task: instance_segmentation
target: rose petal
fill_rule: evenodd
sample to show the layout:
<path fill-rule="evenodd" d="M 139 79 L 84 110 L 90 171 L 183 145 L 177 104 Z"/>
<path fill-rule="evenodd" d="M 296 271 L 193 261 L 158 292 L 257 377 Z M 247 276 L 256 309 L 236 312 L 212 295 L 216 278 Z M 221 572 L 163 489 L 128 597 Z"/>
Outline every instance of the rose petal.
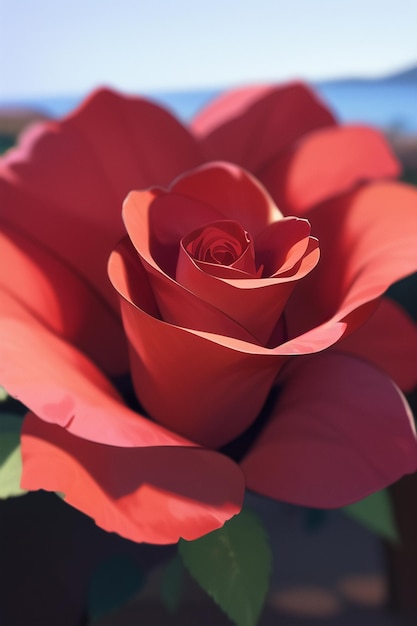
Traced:
<path fill-rule="evenodd" d="M 215 452 L 194 448 L 172 447 L 122 448 L 97 444 L 73 436 L 60 427 L 48 424 L 29 414 L 25 419 L 22 434 L 22 448 L 23 464 L 22 485 L 29 490 L 43 489 L 63 492 L 68 503 L 95 519 L 96 523 L 107 531 L 114 532 L 133 541 L 157 544 L 175 543 L 182 537 L 188 540 L 193 540 L 220 527 L 241 509 L 244 491 L 244 483 L 239 469 L 227 458 Z"/>
<path fill-rule="evenodd" d="M 256 293 L 247 293 L 245 302 L 235 300 L 236 289 L 253 288 L 253 282 L 240 282 L 231 289 L 218 283 L 215 279 L 203 274 L 193 267 L 194 274 L 201 275 L 201 285 L 198 289 L 200 280 L 186 285 L 187 289 L 178 284 L 173 275 L 174 260 L 176 265 L 181 235 L 196 228 L 216 219 L 216 213 L 224 212 L 225 216 L 232 219 L 242 209 L 240 224 L 252 235 L 260 231 L 261 251 L 270 265 L 278 259 L 267 250 L 271 240 L 279 232 L 275 227 L 269 236 L 265 236 L 265 227 L 270 219 L 280 219 L 281 215 L 254 179 L 238 168 L 223 164 L 210 165 L 196 170 L 178 180 L 173 186 L 173 191 L 165 194 L 161 191 L 131 192 L 125 202 L 123 208 L 123 217 L 129 236 L 137 251 L 146 270 L 162 317 L 166 322 L 195 330 L 215 333 L 246 341 L 265 343 L 276 325 L 292 286 L 280 286 L 280 296 L 271 292 L 271 280 L 258 281 Z M 317 246 L 308 240 L 304 243 L 310 247 L 305 262 L 297 266 L 293 274 L 285 275 L 285 282 L 299 278 L 313 267 L 318 258 Z M 305 239 L 304 222 L 300 221 L 297 228 L 287 219 L 281 228 L 298 232 L 301 239 Z M 301 250 L 296 247 L 290 254 L 293 263 Z M 193 201 L 198 200 L 202 204 L 190 207 L 187 196 Z M 221 302 L 226 288 L 230 292 L 227 302 Z M 218 296 L 208 290 L 207 280 L 211 283 Z M 291 233 L 289 249 L 294 247 L 294 232 Z M 171 235 L 164 224 L 173 224 Z M 256 313 L 264 310 L 260 317 L 256 320 Z M 257 290 L 262 287 L 267 288 L 264 293 Z M 281 248 L 283 242 L 279 239 L 278 244 Z"/>
<path fill-rule="evenodd" d="M 282 218 L 282 214 L 275 205 L 267 191 L 252 175 L 238 167 L 229 163 L 218 162 L 204 165 L 178 178 L 171 187 L 171 192 L 192 198 L 215 209 L 225 219 L 236 221 L 254 238 L 269 224 Z"/>
<path fill-rule="evenodd" d="M 252 346 L 229 337 L 200 332 L 166 323 L 155 317 L 155 307 L 149 306 L 149 297 L 146 292 L 146 273 L 140 274 L 140 263 L 132 270 L 130 266 L 135 264 L 135 258 L 123 242 L 110 257 L 109 274 L 114 286 L 120 294 L 125 331 L 130 345 L 131 369 L 136 392 L 146 410 L 156 420 L 171 429 L 208 447 L 219 447 L 245 430 L 259 413 L 277 373 L 284 361 L 283 357 L 267 358 L 268 350 L 262 356 L 232 349 L 237 345 Z"/>
<path fill-rule="evenodd" d="M 412 391 L 417 384 L 417 369 L 416 365 L 417 353 L 417 326 L 401 307 L 389 299 L 384 298 L 375 312 L 365 325 L 346 338 L 341 340 L 338 345 L 338 350 L 345 351 L 357 356 L 365 358 L 386 372 L 402 390 L 407 392 Z"/>
<path fill-rule="evenodd" d="M 181 330 L 202 338 L 207 341 L 216 343 L 223 347 L 240 353 L 244 355 L 261 355 L 273 357 L 278 357 L 276 366 L 278 371 L 285 359 L 280 358 L 292 355 L 309 354 L 322 350 L 334 344 L 344 335 L 347 325 L 344 321 L 331 320 L 288 341 L 282 343 L 282 336 L 279 323 L 277 327 L 279 334 L 279 340 L 270 343 L 270 347 L 265 347 L 257 343 L 255 338 L 225 315 L 218 318 L 219 332 L 209 332 L 196 329 L 197 321 L 192 313 L 197 310 L 196 303 L 202 303 L 199 313 L 203 316 L 209 309 L 209 305 L 194 297 L 194 300 L 187 298 L 188 291 L 183 291 L 180 300 L 174 291 L 169 294 L 172 299 L 168 304 L 173 312 L 182 305 L 184 320 L 190 324 L 180 327 Z M 160 313 L 143 266 L 139 263 L 129 239 L 124 238 L 109 259 L 109 274 L 112 284 L 121 296 L 136 307 L 142 308 L 150 315 L 160 321 Z M 242 333 L 246 333 L 248 339 L 240 339 L 233 334 L 236 328 L 240 328 Z M 315 249 L 312 254 L 314 260 Z"/>
<path fill-rule="evenodd" d="M 0 237 L 0 316 L 3 306 L 3 294 L 12 295 L 36 318 L 56 333 L 85 352 L 107 372 L 113 375 L 125 373 L 128 369 L 127 349 L 120 317 L 78 276 L 44 248 L 9 228 L 4 227 Z"/>
<path fill-rule="evenodd" d="M 0 381 L 10 394 L 21 401 L 38 416 L 47 422 L 57 424 L 77 436 L 100 443 L 119 446 L 194 445 L 164 429 L 126 407 L 109 381 L 87 358 L 74 347 L 60 339 L 40 324 L 17 302 L 10 297 L 8 311 L 3 305 L 0 329 Z"/>
<path fill-rule="evenodd" d="M 305 253 L 309 245 L 311 228 L 310 223 L 306 220 L 293 217 L 286 217 L 269 225 L 256 237 L 255 246 L 258 262 L 264 266 L 264 275 L 269 276 L 278 275 L 284 273 L 293 268 L 296 263 L 298 263 Z"/>
<path fill-rule="evenodd" d="M 45 420 L 62 426 L 78 437 L 71 437 L 60 428 L 43 424 L 35 418 L 36 427 L 29 432 L 41 439 L 23 443 L 25 465 L 23 481 L 29 489 L 41 488 L 64 491 L 70 503 L 91 515 L 106 529 L 115 531 L 136 541 L 175 542 L 180 534 L 191 539 L 216 528 L 240 509 L 243 492 L 243 485 L 240 473 L 230 461 L 213 453 L 200 450 L 188 454 L 186 447 L 195 445 L 124 407 L 108 381 L 81 354 L 30 320 L 24 310 L 20 318 L 18 305 L 11 312 L 11 320 L 5 319 L 0 327 L 1 365 L 0 378 L 10 392 L 20 398 Z M 88 443 L 80 438 L 108 444 L 103 446 Z M 54 450 L 54 444 L 63 450 Z"/>
<path fill-rule="evenodd" d="M 199 261 L 194 261 L 195 265 L 207 274 L 222 279 L 232 279 L 237 280 L 258 278 L 260 280 L 262 276 L 263 266 L 261 266 L 254 272 L 250 273 L 232 266 L 225 266 L 207 263 Z M 250 252 L 246 252 L 247 256 L 249 256 Z"/>
<path fill-rule="evenodd" d="M 261 344 L 266 345 L 274 327 L 278 324 L 288 298 L 299 280 L 317 264 L 319 257 L 318 242 L 311 239 L 311 245 L 306 251 L 306 263 L 303 258 L 293 270 L 293 274 L 283 277 L 279 275 L 269 278 L 222 278 L 206 273 L 184 255 L 180 255 L 177 268 L 177 279 L 179 283 L 201 299 L 218 308 L 250 332 Z"/>
<path fill-rule="evenodd" d="M 178 283 L 174 278 L 167 274 L 155 259 L 155 255 L 161 260 L 164 266 L 172 266 L 174 262 L 174 255 L 176 265 L 180 241 L 175 245 L 168 244 L 167 237 L 163 238 L 163 229 L 158 229 L 158 241 L 164 240 L 165 245 L 160 253 L 154 254 L 151 248 L 154 240 L 150 234 L 149 215 L 152 211 L 154 200 L 158 208 L 163 198 L 169 206 L 170 195 L 161 196 L 157 195 L 155 200 L 154 192 L 131 192 L 123 204 L 123 216 L 129 236 L 139 257 L 135 259 L 129 245 L 123 240 L 122 246 L 131 260 L 127 266 L 131 282 L 139 280 L 150 282 L 155 299 L 163 319 L 169 323 L 187 327 L 192 329 L 213 332 L 257 343 L 256 339 L 243 327 L 237 322 L 226 315 L 224 311 L 201 299 Z M 188 207 L 188 203 L 181 200 L 181 196 L 175 194 L 173 200 L 174 206 Z M 139 274 L 135 278 L 135 273 L 142 271 L 142 265 L 146 270 L 146 275 Z M 172 212 L 170 222 L 179 224 Z M 198 206 L 196 211 L 190 214 L 199 215 Z"/>
<path fill-rule="evenodd" d="M 334 352 L 295 361 L 283 371 L 280 380 L 282 388 L 270 420 L 242 464 L 248 487 L 270 497 L 303 505 L 323 508 L 344 506 L 390 484 L 406 473 L 414 472 L 417 467 L 417 441 L 411 412 L 401 393 L 387 376 L 366 363 L 352 357 Z"/>
<path fill-rule="evenodd" d="M 169 113 L 147 101 L 118 95 L 108 90 L 97 91 L 73 114 L 61 122 L 42 124 L 26 133 L 17 149 L 9 151 L 0 163 L 0 203 L 4 210 L 1 218 L 44 245 L 73 268 L 117 308 L 117 302 L 106 275 L 107 258 L 112 248 L 124 234 L 120 214 L 123 199 L 131 189 L 157 184 L 167 184 L 176 176 L 201 162 L 199 150 L 191 135 Z"/>
<path fill-rule="evenodd" d="M 219 97 L 203 109 L 192 121 L 191 128 L 200 141 L 208 159 L 222 159 L 236 163 L 256 173 L 283 150 L 304 135 L 314 129 L 334 125 L 335 121 L 333 115 L 307 86 L 301 83 L 291 83 L 281 86 L 257 86 L 229 91 Z"/>
<path fill-rule="evenodd" d="M 158 310 L 157 317 L 162 316 L 165 322 L 182 326 L 195 330 L 217 333 L 251 342 L 258 343 L 255 337 L 237 321 L 228 316 L 223 307 L 219 309 L 209 302 L 203 300 L 160 270 L 144 246 L 141 248 L 141 252 L 138 257 L 128 238 L 124 238 L 115 250 L 123 250 L 121 254 L 130 259 L 124 271 L 129 278 L 130 284 L 137 283 L 142 283 L 142 288 L 147 292 L 151 287 L 155 305 Z M 111 274 L 111 279 L 117 290 L 118 279 Z M 138 301 L 142 301 L 143 297 L 139 294 Z"/>
<path fill-rule="evenodd" d="M 147 191 L 133 191 L 123 204 L 123 218 L 130 237 L 136 248 L 142 245 L 140 238 L 145 239 L 154 259 L 168 274 L 173 276 L 180 240 L 191 232 L 209 223 L 224 220 L 236 221 L 254 238 L 270 224 L 283 217 L 262 185 L 248 173 L 229 163 L 210 163 L 184 174 L 175 181 L 168 192 L 158 189 Z"/>
<path fill-rule="evenodd" d="M 209 223 L 222 219 L 222 215 L 209 205 L 205 205 L 180 194 L 165 193 L 161 190 L 151 190 L 146 192 L 134 191 L 129 194 L 123 205 L 123 219 L 130 237 L 136 248 L 149 250 L 149 255 L 164 272 L 174 278 L 181 239 L 191 232 Z"/>
<path fill-rule="evenodd" d="M 313 233 L 320 241 L 321 260 L 316 269 L 300 282 L 288 302 L 286 310 L 287 326 L 290 337 L 296 338 L 302 333 L 319 326 L 322 322 L 344 321 L 347 325 L 347 333 L 351 332 L 366 321 L 376 308 L 378 298 L 395 282 L 417 270 L 417 190 L 399 183 L 380 182 L 367 185 L 351 193 L 334 199 L 313 209 L 309 214 Z"/>
<path fill-rule="evenodd" d="M 306 214 L 312 206 L 356 187 L 359 183 L 377 178 L 396 177 L 400 174 L 399 164 L 391 153 L 386 140 L 382 134 L 368 127 L 348 126 L 324 128 L 310 134 L 266 166 L 264 170 L 259 176 L 283 212 L 290 215 L 294 213 L 298 215 Z"/>
<path fill-rule="evenodd" d="M 205 268 L 209 274 L 212 268 L 221 267 L 225 270 L 236 269 L 252 277 L 258 274 L 255 263 L 255 253 L 252 239 L 239 223 L 229 220 L 222 220 L 210 223 L 188 234 L 182 239 L 179 249 L 179 258 L 184 254 L 202 269 Z"/>

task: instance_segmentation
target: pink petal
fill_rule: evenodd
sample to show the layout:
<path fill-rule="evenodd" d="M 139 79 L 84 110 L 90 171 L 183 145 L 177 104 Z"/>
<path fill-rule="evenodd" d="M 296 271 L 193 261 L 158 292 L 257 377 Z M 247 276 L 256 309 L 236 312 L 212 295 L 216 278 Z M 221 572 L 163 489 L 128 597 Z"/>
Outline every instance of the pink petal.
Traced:
<path fill-rule="evenodd" d="M 85 352 L 107 372 L 113 375 L 125 373 L 128 369 L 127 349 L 120 317 L 90 288 L 74 273 L 55 256 L 49 253 L 47 249 L 7 227 L 3 227 L 0 239 L 0 315 L 3 308 L 3 294 L 10 294 L 25 307 L 27 311 L 51 330 Z"/>
<path fill-rule="evenodd" d="M 332 114 L 307 86 L 301 83 L 292 83 L 282 86 L 258 86 L 233 90 L 225 93 L 203 109 L 194 119 L 191 126 L 194 133 L 200 140 L 208 160 L 221 159 L 236 163 L 255 173 L 259 172 L 270 160 L 307 133 L 318 128 L 335 125 L 335 121 Z"/>
<path fill-rule="evenodd" d="M 285 309 L 289 336 L 296 339 L 307 330 L 317 328 L 316 332 L 320 333 L 320 325 L 324 322 L 328 324 L 343 322 L 347 324 L 346 332 L 350 333 L 365 322 L 377 307 L 377 299 L 382 296 L 390 285 L 417 270 L 417 190 L 399 183 L 381 182 L 367 185 L 350 194 L 344 195 L 312 209 L 309 214 L 313 234 L 320 240 L 321 263 L 296 287 Z"/>
<path fill-rule="evenodd" d="M 412 414 L 404 398 L 388 377 L 361 360 L 334 351 L 296 361 L 283 371 L 280 378 L 281 390 L 270 420 L 242 464 L 248 488 L 273 498 L 303 505 L 323 508 L 344 506 L 392 483 L 406 473 L 413 473 L 417 467 L 417 444 Z"/>
<path fill-rule="evenodd" d="M 24 136 L 18 148 L 9 152 L 0 162 L 0 205 L 5 208 L 1 220 L 9 223 L 39 242 L 66 262 L 116 307 L 117 303 L 106 275 L 107 258 L 111 250 L 124 233 L 120 214 L 123 199 L 131 189 L 157 184 L 167 184 L 182 171 L 187 170 L 201 162 L 199 150 L 191 135 L 167 112 L 144 100 L 120 96 L 108 90 L 100 90 L 92 95 L 79 109 L 61 122 L 51 122 L 32 129 Z"/>
<path fill-rule="evenodd" d="M 243 479 L 237 466 L 227 458 L 215 452 L 195 448 L 161 447 L 120 448 L 113 445 L 101 445 L 72 436 L 62 428 L 41 421 L 30 413 L 25 419 L 22 435 L 23 472 L 21 485 L 30 490 L 42 489 L 63 492 L 68 503 L 93 518 L 99 526 L 110 532 L 114 532 L 133 541 L 160 544 L 175 543 L 182 537 L 188 540 L 193 540 L 220 527 L 241 509 L 244 490 Z"/>
<path fill-rule="evenodd" d="M 400 169 L 383 135 L 375 130 L 365 127 L 348 126 L 324 128 L 310 134 L 266 166 L 260 177 L 283 212 L 287 214 L 305 215 L 312 206 L 355 187 L 360 183 L 377 178 L 397 177 Z"/>
<path fill-rule="evenodd" d="M 366 359 L 386 372 L 402 390 L 407 392 L 412 391 L 417 384 L 417 326 L 401 307 L 389 299 L 384 298 L 376 311 L 364 325 L 348 337 L 339 342 L 338 349 Z"/>

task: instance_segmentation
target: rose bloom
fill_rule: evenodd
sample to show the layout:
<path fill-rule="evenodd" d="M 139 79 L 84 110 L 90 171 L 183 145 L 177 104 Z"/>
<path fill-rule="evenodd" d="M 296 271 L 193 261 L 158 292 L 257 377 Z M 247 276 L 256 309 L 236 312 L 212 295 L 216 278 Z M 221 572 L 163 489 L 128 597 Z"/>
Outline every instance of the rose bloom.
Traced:
<path fill-rule="evenodd" d="M 43 123 L 28 130 L 0 164 L 1 247 L 0 278 L 0 383 L 29 408 L 22 428 L 23 488 L 64 492 L 67 502 L 94 518 L 98 526 L 138 542 L 173 543 L 181 537 L 191 540 L 217 528 L 241 509 L 245 488 L 276 499 L 314 507 L 339 507 L 361 498 L 417 469 L 417 447 L 411 412 L 402 394 L 417 384 L 417 330 L 403 310 L 383 295 L 391 284 L 417 270 L 417 191 L 394 180 L 400 171 L 381 134 L 367 127 L 339 127 L 330 111 L 301 83 L 275 87 L 256 87 L 228 92 L 209 105 L 186 128 L 168 112 L 148 101 L 100 90 L 63 121 Z"/>

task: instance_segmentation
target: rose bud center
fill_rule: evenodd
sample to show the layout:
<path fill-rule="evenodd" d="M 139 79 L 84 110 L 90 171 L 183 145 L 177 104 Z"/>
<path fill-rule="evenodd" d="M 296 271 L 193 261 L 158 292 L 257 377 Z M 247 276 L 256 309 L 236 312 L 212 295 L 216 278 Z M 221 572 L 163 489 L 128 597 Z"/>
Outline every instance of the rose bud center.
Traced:
<path fill-rule="evenodd" d="M 253 242 L 250 235 L 239 223 L 228 220 L 214 222 L 199 228 L 185 236 L 182 241 L 182 247 L 199 267 L 208 270 L 210 265 L 224 266 L 245 272 L 251 275 L 258 275 L 255 263 L 255 254 Z"/>

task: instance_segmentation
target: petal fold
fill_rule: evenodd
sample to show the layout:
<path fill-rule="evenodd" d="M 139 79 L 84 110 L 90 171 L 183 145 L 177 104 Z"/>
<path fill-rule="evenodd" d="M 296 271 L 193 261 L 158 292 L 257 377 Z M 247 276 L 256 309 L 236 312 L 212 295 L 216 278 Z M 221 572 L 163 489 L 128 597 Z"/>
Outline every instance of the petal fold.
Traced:
<path fill-rule="evenodd" d="M 258 176 L 267 188 L 282 211 L 288 215 L 307 215 L 310 208 L 322 202 L 356 187 L 367 180 L 382 178 L 396 178 L 400 172 L 400 166 L 391 152 L 387 142 L 382 133 L 368 127 L 352 126 L 324 128 L 309 134 L 270 163 L 266 167 Z"/>
<path fill-rule="evenodd" d="M 276 404 L 269 421 L 242 464 L 248 488 L 273 498 L 307 506 L 323 508 L 340 507 L 361 499 L 399 479 L 403 474 L 415 472 L 417 465 L 417 440 L 411 411 L 400 391 L 386 375 L 365 362 L 350 356 L 331 351 L 324 354 L 302 358 L 283 369 L 279 382 L 281 386 Z"/>
<path fill-rule="evenodd" d="M 417 384 L 417 326 L 404 310 L 393 301 L 387 298 L 383 298 L 377 310 L 363 326 L 350 335 L 339 342 L 337 349 L 364 358 L 387 373 L 403 392 L 411 392 Z"/>
<path fill-rule="evenodd" d="M 10 295 L 18 302 L 35 318 L 51 330 L 83 351 L 110 375 L 120 375 L 128 371 L 127 348 L 120 316 L 99 296 L 95 290 L 90 288 L 81 277 L 73 272 L 54 255 L 38 243 L 10 228 L 3 227 L 0 237 L 0 319 Z"/>
<path fill-rule="evenodd" d="M 99 526 L 109 532 L 115 532 L 131 541 L 158 544 L 176 543 L 180 539 L 193 540 L 220 527 L 241 509 L 244 491 L 243 478 L 239 469 L 234 463 L 219 453 L 197 448 L 171 447 L 125 448 L 98 444 L 75 437 L 59 427 L 42 421 L 30 413 L 25 419 L 22 432 L 23 484 L 29 490 L 43 489 L 62 492 L 67 502 L 94 519 Z"/>
<path fill-rule="evenodd" d="M 131 189 L 144 188 L 156 184 L 167 184 L 182 172 L 198 165 L 202 160 L 197 144 L 188 131 L 165 110 L 143 99 L 121 96 L 110 90 L 103 89 L 93 93 L 75 112 L 60 122 L 49 122 L 29 129 L 22 138 L 18 147 L 9 151 L 0 161 L 0 224 L 9 223 L 43 245 L 72 268 L 118 310 L 115 295 L 108 282 L 106 271 L 108 255 L 123 234 L 123 226 L 120 215 L 123 199 Z"/>
<path fill-rule="evenodd" d="M 199 138 L 207 159 L 213 160 L 221 159 L 236 163 L 257 174 L 273 158 L 308 132 L 319 128 L 336 125 L 335 119 L 332 114 L 310 89 L 302 83 L 295 82 L 280 86 L 262 86 L 248 87 L 232 90 L 221 95 L 202 110 L 192 121 L 191 127 L 195 135 Z"/>
<path fill-rule="evenodd" d="M 401 183 L 380 181 L 361 187 L 354 191 L 317 206 L 308 213 L 313 235 L 319 239 L 321 258 L 316 268 L 298 284 L 288 302 L 286 310 L 287 325 L 290 338 L 295 338 L 310 329 L 319 328 L 322 323 L 345 322 L 347 335 L 364 323 L 376 309 L 378 300 L 393 283 L 417 271 L 417 190 Z"/>
<path fill-rule="evenodd" d="M 215 209 L 226 219 L 233 220 L 239 223 L 254 237 L 269 224 L 282 218 L 282 214 L 276 206 L 265 187 L 250 173 L 231 163 L 221 162 L 209 163 L 179 177 L 171 187 L 171 192 L 180 194 L 198 201 L 202 204 L 206 204 Z"/>
<path fill-rule="evenodd" d="M 244 347 L 255 348 L 254 353 L 235 349 L 236 340 L 231 337 L 199 332 L 162 321 L 159 316 L 144 270 L 135 257 L 128 242 L 122 242 L 110 258 L 109 275 L 120 296 L 124 325 L 130 348 L 131 370 L 136 392 L 148 413 L 160 423 L 184 436 L 209 447 L 219 447 L 245 430 L 257 416 L 268 394 L 274 379 L 285 358 L 270 355 L 265 348 L 262 354 L 257 354 L 257 345 L 242 343 Z"/>
<path fill-rule="evenodd" d="M 168 431 L 144 417 L 127 408 L 110 382 L 94 364 L 75 348 L 49 331 L 16 302 L 10 298 L 7 316 L 3 309 L 0 327 L 0 382 L 10 394 L 18 399 L 44 421 L 59 425 L 75 435 L 95 442 L 124 447 L 138 446 L 173 445 L 191 446 L 195 444 Z"/>

